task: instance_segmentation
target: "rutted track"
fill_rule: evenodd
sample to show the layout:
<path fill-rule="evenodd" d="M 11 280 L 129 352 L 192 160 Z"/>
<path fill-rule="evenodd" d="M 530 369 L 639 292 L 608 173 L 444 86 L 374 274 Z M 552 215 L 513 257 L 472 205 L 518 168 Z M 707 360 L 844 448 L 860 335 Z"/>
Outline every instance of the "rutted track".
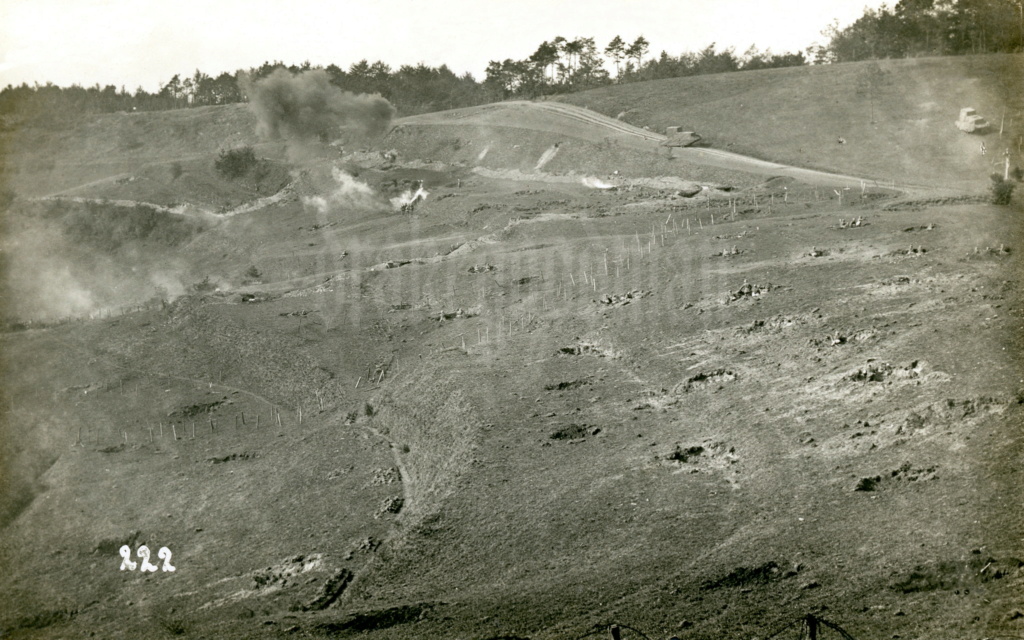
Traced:
<path fill-rule="evenodd" d="M 496 127 L 544 130 L 572 135 L 559 120 L 566 120 L 573 124 L 580 124 L 594 128 L 594 135 L 590 137 L 594 142 L 606 137 L 609 132 L 618 134 L 621 142 L 654 151 L 667 137 L 614 119 L 586 109 L 562 103 L 548 102 L 509 101 L 500 103 L 418 115 L 400 119 L 395 123 L 396 127 L 423 125 L 457 126 L 476 125 Z"/>

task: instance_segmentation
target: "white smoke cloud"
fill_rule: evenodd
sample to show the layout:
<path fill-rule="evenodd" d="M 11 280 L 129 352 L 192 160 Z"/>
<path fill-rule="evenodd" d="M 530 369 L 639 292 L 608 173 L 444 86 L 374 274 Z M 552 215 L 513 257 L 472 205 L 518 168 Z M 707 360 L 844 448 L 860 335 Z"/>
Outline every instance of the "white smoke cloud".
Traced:
<path fill-rule="evenodd" d="M 598 178 L 588 176 L 581 179 L 582 184 L 590 188 L 599 189 L 614 189 L 615 185 L 603 181 Z"/>
<path fill-rule="evenodd" d="M 154 256 L 135 247 L 123 246 L 119 253 L 105 253 L 69 240 L 57 224 L 46 224 L 34 218 L 22 218 L 18 229 L 0 241 L 3 275 L 0 298 L 3 302 L 3 315 L 6 319 L 22 321 L 53 321 L 68 318 L 96 317 L 146 302 L 156 295 L 166 300 L 171 300 L 187 292 L 183 277 L 189 268 L 185 262 L 166 255 Z"/>
<path fill-rule="evenodd" d="M 400 211 L 415 205 L 417 202 L 425 200 L 430 193 L 420 184 L 414 193 L 412 190 L 407 190 L 397 197 L 391 198 L 390 202 L 396 211 Z"/>
<path fill-rule="evenodd" d="M 320 214 L 325 214 L 330 210 L 338 208 L 350 208 L 373 209 L 381 206 L 376 194 L 370 186 L 357 180 L 356 178 L 337 167 L 332 167 L 332 175 L 337 187 L 325 196 L 318 195 L 302 197 L 302 201 L 305 206 L 316 209 Z"/>

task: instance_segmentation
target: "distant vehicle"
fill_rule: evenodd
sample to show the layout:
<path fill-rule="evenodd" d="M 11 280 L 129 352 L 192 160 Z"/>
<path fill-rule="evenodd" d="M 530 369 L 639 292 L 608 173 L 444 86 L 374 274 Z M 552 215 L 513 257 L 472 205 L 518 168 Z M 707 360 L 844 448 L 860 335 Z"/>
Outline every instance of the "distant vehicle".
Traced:
<path fill-rule="evenodd" d="M 981 133 L 987 131 L 990 125 L 985 119 L 977 114 L 974 108 L 968 108 L 960 109 L 960 114 L 955 124 L 959 130 L 968 133 Z"/>

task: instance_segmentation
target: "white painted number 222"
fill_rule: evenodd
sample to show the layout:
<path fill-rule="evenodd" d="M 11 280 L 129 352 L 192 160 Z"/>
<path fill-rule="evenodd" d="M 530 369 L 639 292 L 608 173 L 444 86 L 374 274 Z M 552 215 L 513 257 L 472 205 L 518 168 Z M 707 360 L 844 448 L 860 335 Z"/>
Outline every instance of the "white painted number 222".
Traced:
<path fill-rule="evenodd" d="M 124 545 L 120 549 L 119 553 L 122 558 L 122 562 L 119 569 L 133 571 L 138 567 L 141 572 L 155 572 L 160 568 L 165 572 L 173 572 L 177 569 L 170 564 L 172 553 L 167 547 L 160 548 L 157 555 L 163 561 L 162 568 L 148 562 L 151 554 L 148 547 L 144 545 L 140 546 L 137 551 L 137 555 L 141 560 L 141 566 L 137 563 L 131 560 L 131 550 L 128 545 Z"/>

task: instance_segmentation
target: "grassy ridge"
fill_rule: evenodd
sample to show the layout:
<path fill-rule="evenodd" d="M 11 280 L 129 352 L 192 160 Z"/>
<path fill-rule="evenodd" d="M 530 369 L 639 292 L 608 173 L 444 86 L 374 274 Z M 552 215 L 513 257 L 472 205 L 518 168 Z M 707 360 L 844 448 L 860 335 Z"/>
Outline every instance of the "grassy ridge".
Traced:
<path fill-rule="evenodd" d="M 1015 141 L 1024 133 L 1024 60 L 1020 54 L 876 61 L 734 73 L 662 80 L 616 86 L 560 97 L 562 101 L 586 107 L 658 131 L 676 124 L 699 132 L 715 147 L 793 165 L 874 178 L 977 189 L 977 183 L 1001 166 L 1003 149 L 1012 147 L 1012 164 L 1023 163 Z M 995 126 L 986 136 L 963 135 L 953 125 L 961 107 L 973 106 Z M 1006 121 L 1002 138 L 999 134 L 999 124 L 1005 107 Z M 982 139 L 989 148 L 985 157 L 979 152 Z"/>

